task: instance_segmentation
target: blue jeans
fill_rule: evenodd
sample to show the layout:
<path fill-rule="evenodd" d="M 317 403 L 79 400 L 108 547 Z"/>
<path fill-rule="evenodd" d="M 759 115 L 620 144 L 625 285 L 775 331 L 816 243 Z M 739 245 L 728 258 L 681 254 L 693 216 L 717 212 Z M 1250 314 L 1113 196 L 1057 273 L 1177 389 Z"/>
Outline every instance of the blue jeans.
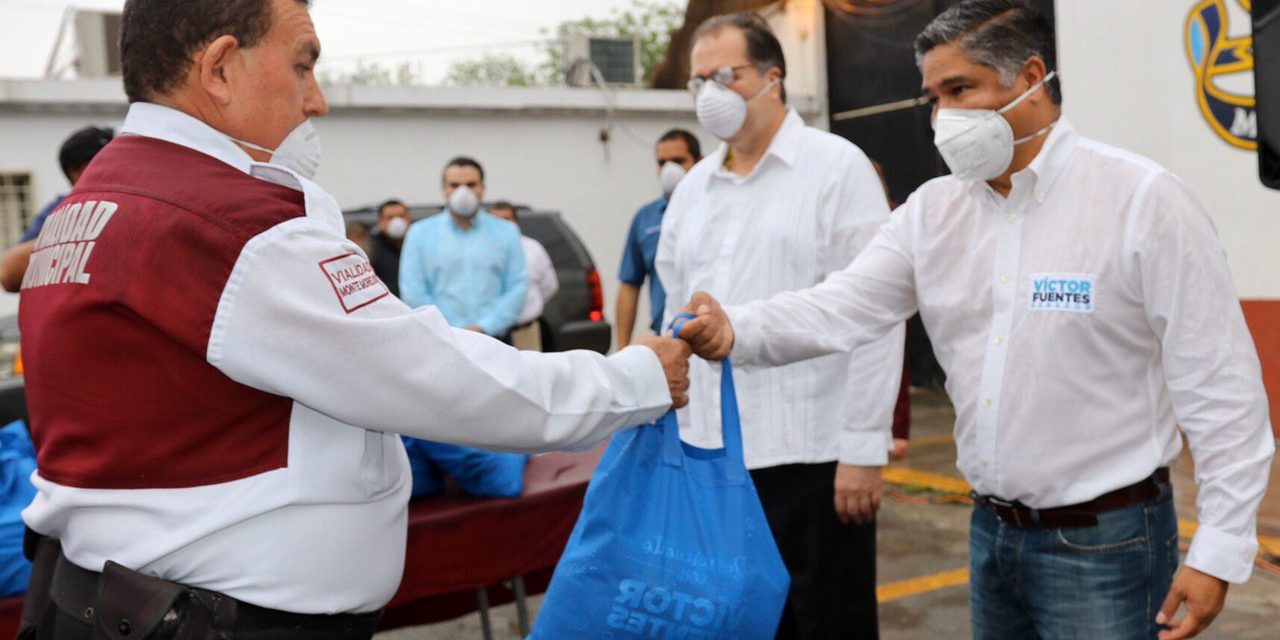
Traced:
<path fill-rule="evenodd" d="M 1000 520 L 990 507 L 976 506 L 971 517 L 970 548 L 970 602 L 974 640 L 1132 640 L 1156 637 L 1159 627 L 1153 622 L 1168 591 L 1178 563 L 1178 531 L 1171 486 L 1162 484 L 1160 495 L 1148 502 L 1100 514 L 1098 526 L 1078 528 L 1017 528 Z"/>

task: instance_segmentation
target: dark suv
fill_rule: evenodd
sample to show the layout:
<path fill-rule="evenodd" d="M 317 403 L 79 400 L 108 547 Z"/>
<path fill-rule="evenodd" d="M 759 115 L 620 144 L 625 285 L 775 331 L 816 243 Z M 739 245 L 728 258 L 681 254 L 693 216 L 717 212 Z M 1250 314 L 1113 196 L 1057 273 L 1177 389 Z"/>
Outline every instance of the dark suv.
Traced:
<path fill-rule="evenodd" d="M 535 211 L 528 206 L 516 205 L 522 233 L 540 242 L 546 249 L 556 269 L 560 287 L 556 295 L 546 303 L 541 323 L 544 351 L 560 351 L 587 349 L 606 354 L 611 346 L 611 326 L 604 319 L 604 298 L 600 277 L 586 248 L 576 234 L 557 212 Z M 361 222 L 371 229 L 377 222 L 377 208 L 372 206 L 344 211 L 345 222 Z M 443 206 L 409 206 L 411 217 L 416 221 L 439 213 Z"/>

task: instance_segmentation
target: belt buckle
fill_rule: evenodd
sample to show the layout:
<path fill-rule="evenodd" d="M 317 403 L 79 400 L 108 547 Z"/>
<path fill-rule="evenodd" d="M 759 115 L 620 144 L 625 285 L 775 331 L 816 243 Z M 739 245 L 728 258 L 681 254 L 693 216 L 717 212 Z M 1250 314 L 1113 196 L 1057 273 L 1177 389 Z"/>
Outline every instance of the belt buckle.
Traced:
<path fill-rule="evenodd" d="M 994 497 L 988 496 L 987 501 L 995 507 L 998 513 L 1002 509 L 1009 513 L 1014 525 L 1019 528 L 1024 528 L 1028 525 L 1023 522 L 1020 513 L 1020 508 L 1013 503 L 999 499 Z"/>

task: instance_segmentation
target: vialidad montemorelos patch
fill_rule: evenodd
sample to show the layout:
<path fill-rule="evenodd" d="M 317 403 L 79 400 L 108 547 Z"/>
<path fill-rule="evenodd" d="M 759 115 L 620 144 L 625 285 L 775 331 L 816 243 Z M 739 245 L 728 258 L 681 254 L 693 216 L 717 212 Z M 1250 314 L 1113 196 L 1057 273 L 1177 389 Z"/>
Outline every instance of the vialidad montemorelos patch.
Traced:
<path fill-rule="evenodd" d="M 1060 311 L 1082 313 L 1094 313 L 1096 295 L 1095 278 L 1093 274 L 1040 273 L 1030 275 L 1031 284 L 1029 310 Z"/>

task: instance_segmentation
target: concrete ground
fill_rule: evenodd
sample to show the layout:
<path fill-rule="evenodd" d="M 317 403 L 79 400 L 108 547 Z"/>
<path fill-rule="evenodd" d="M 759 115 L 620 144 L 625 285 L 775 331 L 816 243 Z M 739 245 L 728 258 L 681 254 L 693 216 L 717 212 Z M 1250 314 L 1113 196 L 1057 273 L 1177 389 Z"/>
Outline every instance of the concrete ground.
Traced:
<path fill-rule="evenodd" d="M 892 463 L 885 477 L 897 479 L 898 485 L 885 485 L 890 492 L 882 507 L 878 528 L 878 576 L 882 640 L 970 639 L 967 578 L 967 544 L 969 507 L 959 503 L 931 502 L 949 494 L 938 487 L 956 489 L 955 448 L 950 436 L 954 416 L 943 394 L 927 392 L 913 396 L 912 450 L 906 460 Z M 1280 618 L 1280 573 L 1258 567 L 1249 583 L 1231 587 L 1224 612 L 1201 638 L 1227 640 L 1273 640 L 1280 636 L 1275 625 Z M 453 621 L 380 633 L 376 640 L 462 640 L 482 637 L 478 615 L 473 614 Z M 1275 555 L 1280 557 L 1280 461 L 1273 464 L 1271 485 L 1259 520 L 1259 533 Z M 1194 490 L 1189 456 L 1184 455 L 1173 468 L 1180 518 L 1187 523 L 1194 522 Z M 514 605 L 507 605 L 493 610 L 494 637 L 503 640 L 520 638 Z M 542 598 L 533 597 L 530 604 L 534 616 Z"/>

